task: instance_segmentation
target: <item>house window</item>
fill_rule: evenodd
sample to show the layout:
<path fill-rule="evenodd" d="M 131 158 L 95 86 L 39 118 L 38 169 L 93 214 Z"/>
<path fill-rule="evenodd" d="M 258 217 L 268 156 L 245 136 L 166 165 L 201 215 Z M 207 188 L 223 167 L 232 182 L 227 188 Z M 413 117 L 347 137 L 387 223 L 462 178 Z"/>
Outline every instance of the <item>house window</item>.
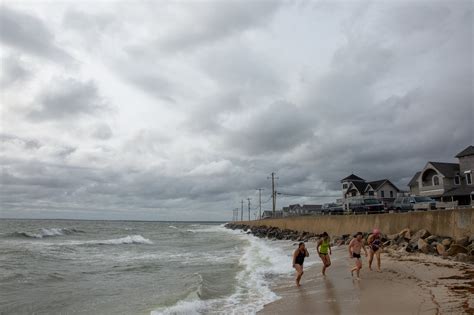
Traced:
<path fill-rule="evenodd" d="M 370 196 L 374 196 L 374 191 L 369 191 L 368 194 Z"/>
<path fill-rule="evenodd" d="M 468 185 L 472 185 L 472 180 L 471 173 L 467 173 L 466 176 L 466 182 Z"/>
<path fill-rule="evenodd" d="M 356 196 L 356 191 L 352 191 L 351 195 L 354 196 Z"/>
<path fill-rule="evenodd" d="M 460 185 L 460 176 L 461 175 L 457 174 L 454 179 L 454 184 L 456 185 Z"/>
<path fill-rule="evenodd" d="M 384 195 L 384 191 L 382 189 L 381 193 L 381 197 L 384 198 L 385 196 Z"/>
<path fill-rule="evenodd" d="M 343 189 L 347 189 L 348 185 L 349 184 L 345 183 L 343 185 Z"/>
<path fill-rule="evenodd" d="M 433 186 L 438 186 L 439 184 L 439 177 L 437 176 L 433 176 Z"/>
<path fill-rule="evenodd" d="M 393 198 L 394 196 L 394 195 L 393 191 L 390 191 L 390 198 Z"/>

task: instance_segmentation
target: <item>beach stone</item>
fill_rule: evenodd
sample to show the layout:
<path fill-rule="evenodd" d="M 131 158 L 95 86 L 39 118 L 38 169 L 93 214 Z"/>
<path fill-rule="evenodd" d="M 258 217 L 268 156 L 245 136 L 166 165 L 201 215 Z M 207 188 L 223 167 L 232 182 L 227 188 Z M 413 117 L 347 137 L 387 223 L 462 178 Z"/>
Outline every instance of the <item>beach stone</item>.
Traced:
<path fill-rule="evenodd" d="M 408 240 L 411 239 L 411 232 L 409 228 L 407 228 L 403 229 L 403 230 L 399 232 L 399 236 L 403 238 Z"/>
<path fill-rule="evenodd" d="M 447 238 L 446 238 L 442 240 L 441 245 L 442 243 L 445 247 L 449 247 L 451 245 L 452 241 L 451 239 Z"/>
<path fill-rule="evenodd" d="M 444 255 L 446 251 L 446 249 L 444 245 L 443 244 L 439 244 L 439 242 L 436 246 L 436 249 L 439 255 Z"/>
<path fill-rule="evenodd" d="M 447 255 L 450 256 L 454 256 L 460 253 L 464 253 L 465 254 L 468 252 L 467 248 L 463 247 L 463 246 L 456 244 L 454 244 L 450 246 L 447 252 Z"/>
<path fill-rule="evenodd" d="M 455 244 L 462 246 L 468 246 L 470 242 L 469 241 L 469 237 L 465 236 L 467 237 L 464 237 L 456 239 Z"/>
<path fill-rule="evenodd" d="M 430 246 L 424 239 L 420 238 L 419 238 L 417 242 L 417 246 L 420 251 L 426 254 L 428 254 L 430 251 Z"/>

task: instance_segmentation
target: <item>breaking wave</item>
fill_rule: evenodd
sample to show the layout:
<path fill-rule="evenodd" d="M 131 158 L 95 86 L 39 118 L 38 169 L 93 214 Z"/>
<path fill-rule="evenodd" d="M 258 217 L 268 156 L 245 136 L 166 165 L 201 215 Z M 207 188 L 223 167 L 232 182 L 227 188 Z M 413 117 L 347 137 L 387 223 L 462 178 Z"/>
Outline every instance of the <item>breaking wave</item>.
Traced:
<path fill-rule="evenodd" d="M 111 245 L 132 244 L 146 244 L 150 245 L 154 243 L 150 240 L 140 235 L 131 235 L 122 238 L 105 240 L 93 241 L 86 242 L 85 244 L 106 245 Z"/>
<path fill-rule="evenodd" d="M 17 237 L 22 237 L 39 239 L 47 237 L 51 237 L 62 236 L 77 233 L 84 233 L 84 231 L 79 230 L 72 228 L 73 229 L 63 228 L 43 228 L 36 232 L 31 232 L 17 231 L 10 234 L 10 236 Z"/>

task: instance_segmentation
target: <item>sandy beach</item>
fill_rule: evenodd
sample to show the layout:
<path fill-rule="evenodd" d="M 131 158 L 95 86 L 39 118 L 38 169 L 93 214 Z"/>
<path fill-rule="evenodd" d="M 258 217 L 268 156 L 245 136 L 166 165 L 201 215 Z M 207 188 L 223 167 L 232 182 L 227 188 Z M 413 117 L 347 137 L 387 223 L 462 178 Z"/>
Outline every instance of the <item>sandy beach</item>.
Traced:
<path fill-rule="evenodd" d="M 354 280 L 349 271 L 353 262 L 348 256 L 346 245 L 333 249 L 332 266 L 328 269 L 326 278 L 321 275 L 321 264 L 316 264 L 306 269 L 302 281 L 302 286 L 298 289 L 294 283 L 294 278 L 288 278 L 274 285 L 273 290 L 282 298 L 265 306 L 259 314 L 402 314 L 474 314 L 474 266 L 419 253 L 415 254 L 388 250 L 382 254 L 382 272 L 369 271 L 367 258 L 363 257 L 363 268 L 361 272 L 361 280 Z M 320 259 L 314 255 L 314 246 L 309 246 L 313 254 L 311 259 Z"/>

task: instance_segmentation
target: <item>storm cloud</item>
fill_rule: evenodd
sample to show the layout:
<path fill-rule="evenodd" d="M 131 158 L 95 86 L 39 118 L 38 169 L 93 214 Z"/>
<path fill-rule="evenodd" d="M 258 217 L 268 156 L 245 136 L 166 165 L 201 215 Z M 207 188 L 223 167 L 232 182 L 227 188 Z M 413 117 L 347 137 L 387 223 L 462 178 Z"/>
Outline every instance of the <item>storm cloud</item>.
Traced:
<path fill-rule="evenodd" d="M 0 217 L 178 220 L 228 220 L 242 199 L 251 198 L 252 209 L 256 209 L 257 188 L 263 188 L 263 208 L 270 208 L 271 172 L 277 172 L 278 192 L 303 196 L 278 196 L 277 208 L 293 203 L 321 203 L 335 200 L 340 194 L 340 179 L 354 173 L 368 180 L 388 178 L 403 190 L 416 171 L 420 170 L 428 160 L 454 162 L 456 153 L 474 143 L 473 10 L 471 1 L 353 2 L 318 1 L 314 2 L 247 1 L 167 2 L 132 4 L 124 2 L 106 3 L 93 7 L 78 3 L 49 4 L 5 2 L 0 8 L 1 82 L 2 86 L 0 163 L 2 167 L 0 182 Z"/>

